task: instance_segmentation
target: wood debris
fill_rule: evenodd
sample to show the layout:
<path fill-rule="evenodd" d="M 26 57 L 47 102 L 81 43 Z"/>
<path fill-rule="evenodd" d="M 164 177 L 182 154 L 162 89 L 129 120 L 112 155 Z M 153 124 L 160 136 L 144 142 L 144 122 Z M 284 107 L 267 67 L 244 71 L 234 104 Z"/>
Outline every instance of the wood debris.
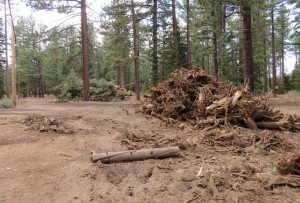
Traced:
<path fill-rule="evenodd" d="M 56 118 L 52 117 L 37 115 L 29 115 L 27 118 L 22 121 L 22 124 L 28 127 L 26 128 L 29 130 L 31 130 L 38 131 L 46 133 L 49 132 L 53 132 L 61 134 L 71 134 L 75 132 L 72 130 L 67 126 L 60 120 Z"/>
<path fill-rule="evenodd" d="M 151 88 L 149 94 L 145 95 L 145 102 L 142 107 L 137 111 L 146 113 L 172 123 L 179 122 L 187 122 L 196 127 L 205 127 L 211 125 L 236 125 L 250 128 L 251 129 L 263 128 L 285 130 L 296 131 L 300 131 L 300 120 L 297 116 L 285 115 L 278 111 L 274 111 L 272 107 L 269 105 L 268 100 L 263 100 L 249 91 L 248 86 L 237 86 L 216 81 L 213 77 L 209 75 L 201 69 L 182 69 L 171 73 L 167 81 L 161 83 L 156 86 Z"/>
<path fill-rule="evenodd" d="M 277 165 L 278 169 L 281 174 L 287 174 L 300 175 L 300 150 L 297 150 L 297 151 L 286 153 L 280 156 L 279 161 L 278 159 Z"/>

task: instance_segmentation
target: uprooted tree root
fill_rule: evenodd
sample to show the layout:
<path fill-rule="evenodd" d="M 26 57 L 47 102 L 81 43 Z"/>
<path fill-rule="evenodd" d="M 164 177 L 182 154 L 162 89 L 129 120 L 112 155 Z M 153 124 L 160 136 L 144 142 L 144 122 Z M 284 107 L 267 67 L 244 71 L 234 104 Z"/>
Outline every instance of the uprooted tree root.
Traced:
<path fill-rule="evenodd" d="M 146 100 L 144 104 L 138 111 L 146 113 L 172 123 L 177 122 L 187 122 L 198 128 L 214 125 L 232 125 L 245 126 L 251 129 L 263 128 L 296 131 L 300 131 L 300 118 L 291 115 L 287 116 L 277 111 L 273 111 L 269 104 L 267 99 L 263 100 L 259 97 L 254 96 L 248 89 L 248 85 L 238 87 L 231 84 L 222 83 L 217 81 L 200 69 L 192 69 L 190 70 L 182 69 L 170 74 L 169 79 L 166 81 L 157 85 L 156 87 L 152 87 L 149 94 L 145 95 Z"/>
<path fill-rule="evenodd" d="M 22 120 L 22 124 L 26 126 L 27 126 L 28 130 L 31 130 L 38 131 L 46 133 L 49 132 L 53 132 L 61 134 L 71 134 L 75 132 L 72 130 L 67 126 L 59 119 L 53 117 L 37 115 L 29 115 L 26 119 Z"/>
<path fill-rule="evenodd" d="M 287 174 L 300 175 L 300 150 L 297 150 L 297 151 L 286 153 L 280 157 L 277 163 L 278 171 L 282 174 Z"/>

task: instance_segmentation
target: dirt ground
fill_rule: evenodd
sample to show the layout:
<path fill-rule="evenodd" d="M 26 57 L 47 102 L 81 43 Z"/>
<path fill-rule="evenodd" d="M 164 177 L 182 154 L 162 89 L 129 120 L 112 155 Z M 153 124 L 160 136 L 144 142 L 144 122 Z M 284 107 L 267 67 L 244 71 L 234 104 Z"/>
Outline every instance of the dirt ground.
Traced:
<path fill-rule="evenodd" d="M 48 97 L 44 99 L 32 98 L 20 99 L 16 109 L 0 110 L 0 202 L 38 202 L 147 202 L 296 202 L 300 203 L 300 177 L 296 175 L 279 175 L 276 166 L 277 158 L 285 155 L 285 151 L 291 151 L 300 147 L 300 133 L 262 130 L 250 130 L 233 126 L 220 129 L 201 130 L 193 129 L 188 126 L 173 126 L 151 117 L 135 113 L 135 109 L 141 104 L 133 99 L 121 102 L 102 102 L 53 103 L 54 97 Z M 177 158 L 169 158 L 161 160 L 148 160 L 124 163 L 114 163 L 110 164 L 92 163 L 90 159 L 90 151 L 100 152 L 157 147 L 172 146 L 176 145 L 181 148 L 181 156 Z M 276 108 L 285 113 L 300 114 L 300 95 L 289 95 L 271 99 Z M 44 126 L 38 126 L 34 128 L 23 121 L 29 116 L 33 116 L 31 123 L 35 123 L 35 117 L 41 116 L 46 122 L 54 120 L 62 125 L 45 130 Z M 58 130 L 63 125 L 63 130 Z"/>

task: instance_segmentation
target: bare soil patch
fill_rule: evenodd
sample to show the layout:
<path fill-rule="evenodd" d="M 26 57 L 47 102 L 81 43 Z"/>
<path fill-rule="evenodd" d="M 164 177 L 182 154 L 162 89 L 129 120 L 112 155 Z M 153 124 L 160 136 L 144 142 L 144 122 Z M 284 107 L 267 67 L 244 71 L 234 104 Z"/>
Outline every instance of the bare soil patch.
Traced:
<path fill-rule="evenodd" d="M 232 126 L 214 127 L 207 129 L 196 129 L 188 125 L 182 125 L 174 123 L 168 123 L 152 116 L 145 116 L 134 111 L 142 104 L 131 100 L 119 102 L 92 102 L 52 103 L 53 98 L 49 97 L 44 99 L 30 98 L 20 100 L 16 109 L 0 110 L 0 202 L 297 202 L 300 198 L 300 175 L 287 173 L 281 174 L 277 165 L 281 157 L 288 153 L 293 153 L 300 145 L 300 136 L 299 132 L 260 130 L 254 130 Z M 105 164 L 90 162 L 90 149 L 99 152 L 158 147 L 179 146 L 181 150 L 181 156 L 177 158 L 171 158 L 160 160 L 147 160 L 134 162 Z M 45 119 L 54 119 L 74 132 L 73 134 L 66 133 L 58 134 L 54 130 L 42 131 L 38 129 L 30 129 L 21 122 L 33 115 Z M 284 113 L 292 112 L 299 115 L 300 97 L 287 95 L 271 100 L 276 109 Z M 33 124 L 41 121 L 33 119 Z"/>

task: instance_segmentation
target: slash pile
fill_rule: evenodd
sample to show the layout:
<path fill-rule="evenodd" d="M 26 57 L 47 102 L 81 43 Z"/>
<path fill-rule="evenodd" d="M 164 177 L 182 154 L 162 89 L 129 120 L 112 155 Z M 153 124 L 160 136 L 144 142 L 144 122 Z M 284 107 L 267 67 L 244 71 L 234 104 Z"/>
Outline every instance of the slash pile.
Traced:
<path fill-rule="evenodd" d="M 61 120 L 52 117 L 37 115 L 29 115 L 27 118 L 21 121 L 23 125 L 27 126 L 27 129 L 30 130 L 38 131 L 46 133 L 49 132 L 53 132 L 61 134 L 71 134 L 75 133 L 71 130 L 70 130 L 68 126 L 64 124 Z"/>
<path fill-rule="evenodd" d="M 296 116 L 282 114 L 278 111 L 274 111 L 269 105 L 268 100 L 264 100 L 254 95 L 249 91 L 247 86 L 237 86 L 216 81 L 215 79 L 200 69 L 182 69 L 171 73 L 167 81 L 159 84 L 155 87 L 152 87 L 149 94 L 145 95 L 145 102 L 139 111 L 160 118 L 169 122 L 187 122 L 197 127 L 205 127 L 209 125 L 234 125 L 245 126 L 252 129 L 263 128 L 287 130 L 296 131 L 300 131 L 300 119 Z"/>
<path fill-rule="evenodd" d="M 280 173 L 285 174 L 289 174 L 300 175 L 300 150 L 298 150 L 293 152 L 292 152 L 282 155 L 279 159 L 277 163 L 278 168 Z"/>

